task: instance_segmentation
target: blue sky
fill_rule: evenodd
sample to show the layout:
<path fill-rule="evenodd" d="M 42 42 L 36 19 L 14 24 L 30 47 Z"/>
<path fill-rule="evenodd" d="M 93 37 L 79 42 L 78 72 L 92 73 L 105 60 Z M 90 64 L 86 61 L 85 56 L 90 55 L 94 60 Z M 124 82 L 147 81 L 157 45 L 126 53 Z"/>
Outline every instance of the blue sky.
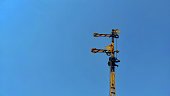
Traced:
<path fill-rule="evenodd" d="M 81 96 L 109 96 L 109 68 L 107 65 L 108 57 L 104 54 L 91 54 L 90 49 L 94 47 L 99 48 L 103 48 L 111 42 L 108 38 L 94 38 L 92 34 L 95 32 L 104 33 L 110 33 L 113 28 L 119 28 L 121 31 L 120 37 L 118 41 L 118 47 L 120 51 L 119 57 L 121 61 L 118 68 L 116 70 L 116 88 L 118 96 L 170 96 L 170 42 L 169 44 L 170 38 L 169 28 L 170 22 L 170 1 L 166 0 L 97 0 L 1 0 L 0 3 L 0 96 Z"/>

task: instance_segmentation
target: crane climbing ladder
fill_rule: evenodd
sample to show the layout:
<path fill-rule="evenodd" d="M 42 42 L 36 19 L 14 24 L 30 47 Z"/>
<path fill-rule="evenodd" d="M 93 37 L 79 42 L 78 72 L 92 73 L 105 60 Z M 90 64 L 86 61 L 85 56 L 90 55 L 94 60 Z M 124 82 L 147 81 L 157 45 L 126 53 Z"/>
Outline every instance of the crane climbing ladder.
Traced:
<path fill-rule="evenodd" d="M 109 45 L 105 47 L 107 48 L 103 49 L 99 49 L 93 48 L 91 50 L 92 53 L 107 53 L 105 54 L 109 56 L 108 66 L 110 67 L 110 96 L 116 96 L 115 79 L 115 67 L 119 67 L 118 66 L 116 63 L 120 62 L 119 58 L 118 60 L 117 57 L 117 53 L 119 53 L 119 50 L 117 50 L 117 46 L 116 47 L 116 51 L 115 49 L 115 42 L 114 42 L 116 38 L 116 42 L 119 37 L 119 32 L 121 32 L 117 29 L 112 29 L 112 30 L 111 34 L 104 34 L 94 33 L 94 37 L 108 37 L 112 39 L 112 43 Z M 116 43 L 117 45 L 117 41 Z"/>

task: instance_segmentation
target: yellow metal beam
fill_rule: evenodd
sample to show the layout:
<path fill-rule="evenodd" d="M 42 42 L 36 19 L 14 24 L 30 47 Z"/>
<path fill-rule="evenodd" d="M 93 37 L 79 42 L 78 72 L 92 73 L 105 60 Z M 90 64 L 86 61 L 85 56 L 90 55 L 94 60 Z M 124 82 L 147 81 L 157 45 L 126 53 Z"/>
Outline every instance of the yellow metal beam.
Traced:
<path fill-rule="evenodd" d="M 110 55 L 108 64 L 110 67 L 110 96 L 116 96 L 115 80 L 115 66 L 119 67 L 118 66 L 116 63 L 121 61 L 117 59 L 117 54 L 115 58 L 115 55 L 114 53 L 116 52 L 116 55 L 119 51 L 118 52 L 117 47 L 115 52 L 114 40 L 116 37 L 116 39 L 120 37 L 119 36 L 120 31 L 117 29 L 112 29 L 112 30 L 111 34 L 104 34 L 94 33 L 94 37 L 108 37 L 110 38 L 111 36 L 112 41 L 113 42 L 109 45 L 104 48 L 106 49 L 100 49 L 92 48 L 91 52 L 96 53 L 106 53 L 109 57 Z"/>
<path fill-rule="evenodd" d="M 110 96 L 116 96 L 115 83 L 115 72 L 110 72 Z"/>

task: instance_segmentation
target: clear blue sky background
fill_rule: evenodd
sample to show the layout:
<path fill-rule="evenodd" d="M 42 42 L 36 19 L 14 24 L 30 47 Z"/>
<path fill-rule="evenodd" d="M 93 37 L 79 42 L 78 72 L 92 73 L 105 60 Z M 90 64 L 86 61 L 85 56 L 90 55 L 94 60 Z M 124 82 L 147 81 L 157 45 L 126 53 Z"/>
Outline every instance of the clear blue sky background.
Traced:
<path fill-rule="evenodd" d="M 116 71 L 116 78 L 117 96 L 170 96 L 170 33 L 169 29 L 170 25 L 170 0 L 1 0 L 0 3 L 0 96 L 109 96 L 109 68 L 107 65 L 108 57 L 104 54 L 93 54 L 89 51 L 92 47 L 103 48 L 111 42 L 108 38 L 95 38 L 92 36 L 93 32 L 106 33 L 110 33 L 112 28 L 119 28 L 121 31 L 118 47 L 120 51 L 119 57 L 122 61 Z"/>

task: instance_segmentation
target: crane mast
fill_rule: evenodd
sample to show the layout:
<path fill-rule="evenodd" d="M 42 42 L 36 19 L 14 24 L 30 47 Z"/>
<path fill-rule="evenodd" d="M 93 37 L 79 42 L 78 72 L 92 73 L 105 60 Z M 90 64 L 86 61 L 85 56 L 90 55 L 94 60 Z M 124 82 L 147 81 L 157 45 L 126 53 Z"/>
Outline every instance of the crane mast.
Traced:
<path fill-rule="evenodd" d="M 115 67 L 119 67 L 117 66 L 119 65 L 115 64 L 121 61 L 117 59 L 117 53 L 119 53 L 119 50 L 116 49 L 115 51 L 115 39 L 119 38 L 119 35 L 118 35 L 120 31 L 117 29 L 112 29 L 112 30 L 111 34 L 104 34 L 94 33 L 94 37 L 108 37 L 112 39 L 112 41 L 110 45 L 106 46 L 106 48 L 104 49 L 100 49 L 92 48 L 91 51 L 93 53 L 107 53 L 105 54 L 109 56 L 109 58 L 108 65 L 110 69 L 110 93 L 109 91 L 110 96 L 116 96 L 115 80 Z"/>

